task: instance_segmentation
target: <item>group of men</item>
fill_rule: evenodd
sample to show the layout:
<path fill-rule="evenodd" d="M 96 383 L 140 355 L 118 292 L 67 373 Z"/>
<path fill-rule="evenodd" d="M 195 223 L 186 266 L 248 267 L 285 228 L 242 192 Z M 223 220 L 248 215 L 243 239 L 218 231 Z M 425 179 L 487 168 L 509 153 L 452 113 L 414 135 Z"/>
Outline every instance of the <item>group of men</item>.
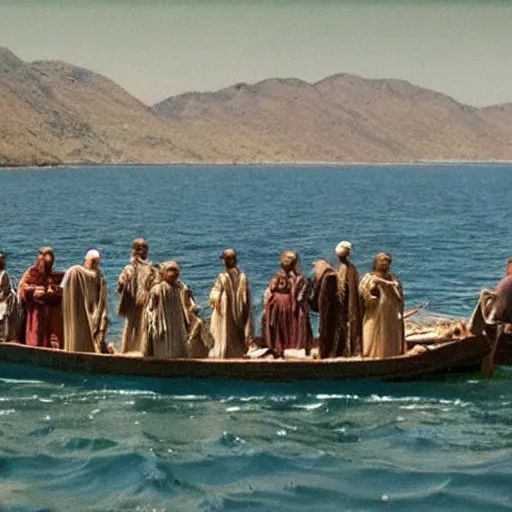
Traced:
<path fill-rule="evenodd" d="M 286 250 L 281 256 L 279 269 L 270 281 L 264 295 L 264 307 L 261 338 L 255 338 L 251 290 L 247 275 L 239 270 L 236 250 L 227 248 L 220 256 L 224 268 L 218 275 L 208 298 L 212 311 L 209 329 L 199 315 L 199 309 L 190 290 L 180 279 L 180 266 L 176 261 L 170 261 L 155 265 L 148 259 L 149 249 L 147 242 L 140 238 L 133 241 L 130 262 L 119 275 L 117 289 L 119 296 L 118 314 L 125 318 L 121 349 L 121 353 L 134 353 L 161 358 L 235 358 L 242 357 L 254 346 L 265 346 L 276 357 L 282 357 L 287 349 L 302 349 L 309 355 L 314 344 L 310 315 L 311 310 L 319 313 L 319 358 L 360 356 L 378 358 L 393 356 L 404 352 L 403 295 L 400 281 L 390 272 L 391 256 L 381 252 L 375 257 L 373 271 L 360 278 L 357 269 L 350 260 L 352 245 L 347 241 L 340 242 L 335 249 L 338 260 L 336 268 L 323 259 L 314 264 L 313 279 L 309 279 L 301 272 L 298 253 Z M 107 285 L 99 265 L 101 257 L 97 250 L 88 250 L 82 265 L 75 265 L 63 273 L 54 271 L 55 256 L 52 247 L 41 247 L 35 264 L 24 273 L 15 292 L 6 270 L 6 256 L 0 252 L 0 341 L 18 340 L 29 345 L 85 352 L 115 352 L 114 347 L 106 342 L 108 319 Z"/>

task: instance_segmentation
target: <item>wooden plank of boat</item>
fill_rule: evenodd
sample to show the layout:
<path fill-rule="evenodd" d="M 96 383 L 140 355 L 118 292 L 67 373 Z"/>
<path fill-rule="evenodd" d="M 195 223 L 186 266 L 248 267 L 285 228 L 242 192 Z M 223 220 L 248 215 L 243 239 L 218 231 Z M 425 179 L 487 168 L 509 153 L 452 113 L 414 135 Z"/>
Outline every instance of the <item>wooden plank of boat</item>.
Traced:
<path fill-rule="evenodd" d="M 512 333 L 506 333 L 501 336 L 498 342 L 494 359 L 495 365 L 505 365 L 512 366 Z"/>
<path fill-rule="evenodd" d="M 380 359 L 342 358 L 321 360 L 243 359 L 220 360 L 210 359 L 182 359 L 166 360 L 118 355 L 87 353 L 72 353 L 51 349 L 31 347 L 15 343 L 0 343 L 0 361 L 75 373 L 102 374 L 164 378 L 193 378 L 283 382 L 375 378 L 384 380 L 411 379 L 434 373 L 446 372 L 478 365 L 489 352 L 489 343 L 482 337 L 471 337 L 465 339 L 438 344 L 396 357 Z"/>
<path fill-rule="evenodd" d="M 497 345 L 494 357 L 494 364 L 499 365 L 512 366 L 512 333 L 505 333 L 500 338 Z M 406 338 L 407 347 L 411 348 L 417 345 L 424 345 L 429 347 L 447 341 L 439 338 L 435 333 L 428 335 L 411 335 Z"/>

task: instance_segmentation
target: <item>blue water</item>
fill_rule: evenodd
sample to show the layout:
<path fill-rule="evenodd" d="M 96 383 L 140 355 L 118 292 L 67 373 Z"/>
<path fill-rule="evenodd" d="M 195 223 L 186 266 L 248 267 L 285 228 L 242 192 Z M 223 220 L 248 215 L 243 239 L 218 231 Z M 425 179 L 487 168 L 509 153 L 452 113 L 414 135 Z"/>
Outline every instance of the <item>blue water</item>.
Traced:
<path fill-rule="evenodd" d="M 399 384 L 359 383 L 274 385 L 183 381 L 169 382 L 70 376 L 0 364 L 0 511 L 67 510 L 420 510 L 512 510 L 512 371 L 503 367 L 490 383 L 470 374 L 439 381 Z M 306 273 L 317 258 L 332 258 L 334 245 L 343 238 L 353 241 L 353 259 L 361 272 L 368 271 L 375 253 L 384 249 L 393 255 L 393 269 L 403 281 L 407 302 L 411 307 L 430 299 L 432 310 L 468 316 L 482 287 L 493 286 L 503 275 L 506 260 L 512 255 L 511 201 L 512 165 L 435 165 L 326 168 L 214 167 L 119 167 L 1 171 L 0 182 L 3 211 L 0 229 L 0 250 L 8 251 L 10 272 L 17 277 L 34 261 L 38 246 L 50 244 L 56 249 L 58 270 L 80 262 L 86 249 L 96 246 L 103 254 L 103 268 L 110 284 L 112 321 L 109 338 L 118 338 L 122 324 L 115 317 L 115 278 L 128 259 L 131 240 L 139 235 L 148 238 L 152 261 L 180 260 L 183 277 L 203 303 L 220 267 L 219 252 L 230 245 L 238 249 L 241 268 L 248 273 L 259 315 L 263 291 L 285 248 L 299 250 Z"/>

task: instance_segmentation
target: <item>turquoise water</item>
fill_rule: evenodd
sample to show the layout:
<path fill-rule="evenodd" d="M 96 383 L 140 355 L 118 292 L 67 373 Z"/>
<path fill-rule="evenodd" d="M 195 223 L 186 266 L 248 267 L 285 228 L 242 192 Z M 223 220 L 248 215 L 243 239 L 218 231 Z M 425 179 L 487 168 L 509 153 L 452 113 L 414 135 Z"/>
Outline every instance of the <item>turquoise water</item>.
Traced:
<path fill-rule="evenodd" d="M 447 380 L 397 384 L 365 383 L 258 384 L 215 382 L 137 380 L 71 376 L 1 364 L 0 375 L 0 511 L 71 510 L 463 510 L 512 511 L 512 371 L 503 367 L 490 383 L 474 375 L 454 376 Z M 305 272 L 318 257 L 332 257 L 332 249 L 341 238 L 354 242 L 354 260 L 361 272 L 368 270 L 374 254 L 382 249 L 392 253 L 394 271 L 401 277 L 409 306 L 430 300 L 432 310 L 468 316 L 482 287 L 496 284 L 512 251 L 511 206 L 512 166 L 447 165 L 326 168 L 117 167 L 4 171 L 0 175 L 4 212 L 0 229 L 0 250 L 8 251 L 10 271 L 17 277 L 33 262 L 38 246 L 52 244 L 60 270 L 80 261 L 86 248 L 97 247 L 104 255 L 103 267 L 110 284 L 112 313 L 115 308 L 115 278 L 127 260 L 132 237 L 147 236 L 153 261 L 179 259 L 185 281 L 193 288 L 200 303 L 205 300 L 219 267 L 219 253 L 227 246 L 238 248 L 241 267 L 249 274 L 259 314 L 263 291 L 285 247 L 299 250 Z M 113 316 L 110 338 L 117 338 L 122 324 Z"/>

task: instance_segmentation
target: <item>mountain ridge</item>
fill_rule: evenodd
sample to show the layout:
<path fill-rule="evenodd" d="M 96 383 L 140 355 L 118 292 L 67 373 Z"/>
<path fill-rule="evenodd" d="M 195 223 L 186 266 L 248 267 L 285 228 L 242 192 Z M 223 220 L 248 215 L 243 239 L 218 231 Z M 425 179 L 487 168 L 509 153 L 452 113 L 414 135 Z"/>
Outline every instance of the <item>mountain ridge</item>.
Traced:
<path fill-rule="evenodd" d="M 107 77 L 89 70 L 56 60 L 41 60 L 25 63 L 5 47 L 0 49 L 0 166 L 96 163 L 266 163 L 323 162 L 327 163 L 445 161 L 512 161 L 512 102 L 479 108 L 463 104 L 444 94 L 397 79 L 369 79 L 346 73 L 337 73 L 312 83 L 296 78 L 270 78 L 251 84 L 241 82 L 216 91 L 188 92 L 167 98 L 151 106 L 146 105 Z"/>

